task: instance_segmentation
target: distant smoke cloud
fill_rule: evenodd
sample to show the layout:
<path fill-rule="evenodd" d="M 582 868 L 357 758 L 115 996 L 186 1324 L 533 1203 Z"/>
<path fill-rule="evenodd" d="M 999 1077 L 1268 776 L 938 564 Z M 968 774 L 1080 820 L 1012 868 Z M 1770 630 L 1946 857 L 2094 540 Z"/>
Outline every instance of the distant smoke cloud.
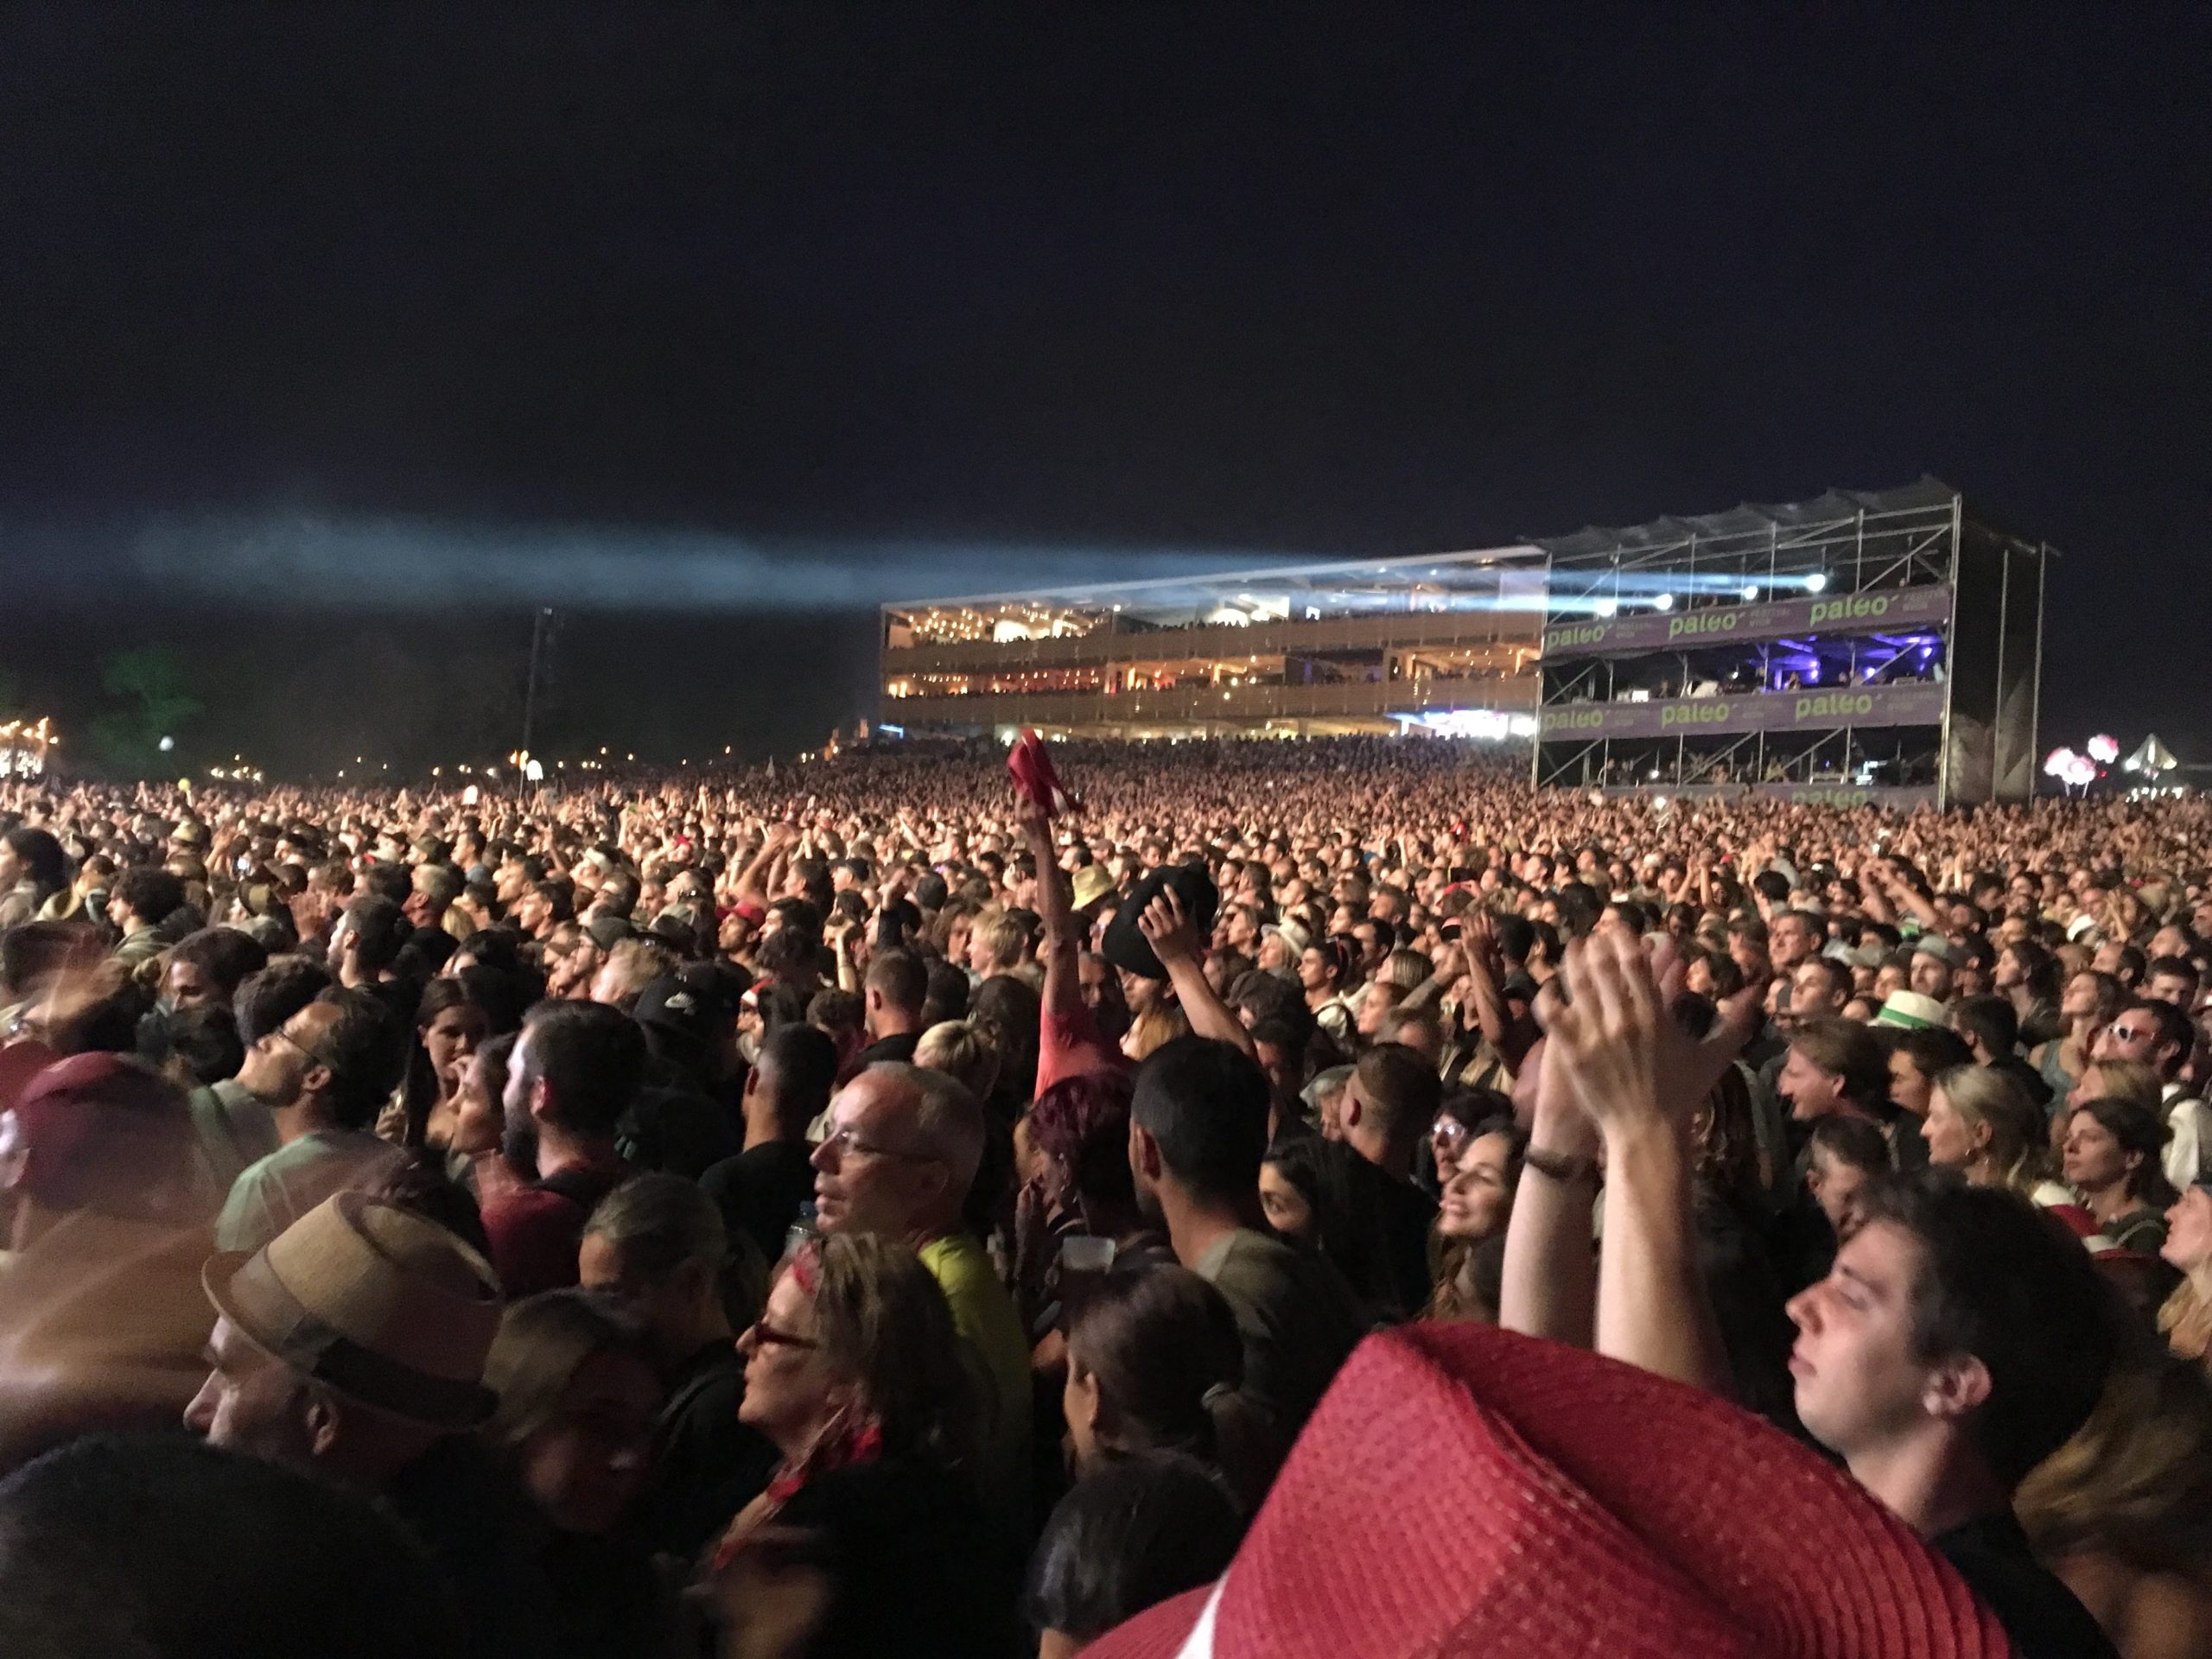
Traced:
<path fill-rule="evenodd" d="M 474 603 L 500 608 L 540 604 L 581 610 L 696 613 L 825 609 L 1071 582 L 1172 576 L 1256 566 L 1276 556 L 1237 552 L 936 543 L 763 541 L 697 531 L 563 526 L 483 526 L 423 520 L 298 514 L 252 516 L 162 515 L 124 525 L 19 527 L 6 537 L 23 564 L 18 590 L 82 596 L 88 582 L 120 577 L 179 598 L 274 608 L 447 611 Z"/>

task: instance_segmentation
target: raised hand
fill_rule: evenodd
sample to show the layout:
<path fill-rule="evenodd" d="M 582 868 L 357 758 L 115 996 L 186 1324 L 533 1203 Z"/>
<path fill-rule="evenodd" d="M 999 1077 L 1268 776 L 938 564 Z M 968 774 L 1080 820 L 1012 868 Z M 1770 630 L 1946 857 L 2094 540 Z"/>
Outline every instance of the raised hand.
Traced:
<path fill-rule="evenodd" d="M 1179 896 L 1172 887 L 1164 887 L 1138 918 L 1138 928 L 1164 967 L 1172 969 L 1178 962 L 1198 960 L 1204 944 L 1187 916 Z"/>
<path fill-rule="evenodd" d="M 1548 1084 L 1553 1072 L 1609 1138 L 1661 1122 L 1681 1128 L 1756 1027 L 1763 986 L 1750 986 L 1724 1004 L 1713 1032 L 1702 1041 L 1691 1039 L 1669 1017 L 1658 976 L 1638 941 L 1617 935 L 1598 935 L 1571 948 L 1563 970 L 1568 999 L 1550 1008 L 1545 1067 Z"/>

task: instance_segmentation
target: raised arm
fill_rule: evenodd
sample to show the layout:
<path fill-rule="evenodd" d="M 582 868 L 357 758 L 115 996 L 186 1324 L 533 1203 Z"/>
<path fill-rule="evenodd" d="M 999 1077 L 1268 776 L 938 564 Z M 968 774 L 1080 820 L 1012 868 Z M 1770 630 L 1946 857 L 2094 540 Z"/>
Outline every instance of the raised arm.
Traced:
<path fill-rule="evenodd" d="M 1200 955 L 1200 938 L 1172 887 L 1164 887 L 1138 920 L 1138 927 L 1169 974 L 1169 977 L 1194 1034 L 1230 1044 L 1256 1059 L 1256 1049 L 1249 1033 L 1206 981 Z"/>
<path fill-rule="evenodd" d="M 1592 1243 L 1599 1132 L 1548 1065 L 1548 1039 L 1539 1039 L 1526 1058 L 1535 1096 L 1530 1137 L 1508 1227 L 1502 1272 L 1499 1324 L 1504 1328 L 1584 1348 L 1593 1345 L 1599 1273 Z"/>
<path fill-rule="evenodd" d="M 736 876 L 731 887 L 734 897 L 741 901 L 752 903 L 765 908 L 769 900 L 765 880 L 769 868 L 780 856 L 787 855 L 789 847 L 797 838 L 797 832 L 788 824 L 778 823 L 766 826 L 760 849 Z"/>
<path fill-rule="evenodd" d="M 1482 1033 L 1510 1071 L 1517 1074 L 1534 1044 L 1537 1034 L 1531 1021 L 1515 1020 L 1507 1007 L 1502 989 L 1503 957 L 1497 944 L 1493 917 L 1487 910 L 1471 911 L 1463 924 L 1462 960 L 1467 967 L 1471 997 Z"/>
<path fill-rule="evenodd" d="M 1697 1259 L 1688 1120 L 1740 1046 L 1758 1009 L 1749 995 L 1732 998 L 1712 1036 L 1701 1043 L 1690 1038 L 1669 1017 L 1652 965 L 1637 941 L 1601 934 L 1577 946 L 1565 968 L 1569 1001 L 1554 1012 L 1546 1061 L 1601 1129 L 1606 1158 L 1605 1241 L 1599 1263 L 1597 1333 L 1599 1351 L 1719 1394 L 1731 1391 L 1726 1355 Z"/>

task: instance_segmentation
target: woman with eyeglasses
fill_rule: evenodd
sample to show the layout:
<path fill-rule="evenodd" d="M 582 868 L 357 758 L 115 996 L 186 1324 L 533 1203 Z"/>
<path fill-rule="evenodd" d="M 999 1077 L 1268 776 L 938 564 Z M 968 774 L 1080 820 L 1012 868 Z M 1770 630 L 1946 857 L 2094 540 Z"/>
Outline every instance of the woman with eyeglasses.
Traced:
<path fill-rule="evenodd" d="M 1429 1135 L 1429 1147 L 1436 1171 L 1433 1195 L 1440 1197 L 1453 1178 L 1459 1162 L 1478 1128 L 1502 1117 L 1510 1120 L 1514 1113 L 1510 1097 L 1495 1089 L 1472 1087 L 1446 1087 Z"/>
<path fill-rule="evenodd" d="M 766 1436 L 782 1459 L 766 1490 L 734 1519 L 707 1561 L 703 1598 L 724 1625 L 724 1652 L 887 1652 L 965 1655 L 1006 1649 L 1015 1596 L 1012 1541 L 1001 1538 L 977 1496 L 973 1473 L 981 1433 L 978 1395 L 941 1290 L 910 1247 L 876 1235 L 841 1234 L 810 1242 L 784 1262 L 760 1318 L 737 1339 L 747 1366 L 741 1419 Z M 775 1631 L 791 1632 L 787 1648 L 772 1644 Z"/>

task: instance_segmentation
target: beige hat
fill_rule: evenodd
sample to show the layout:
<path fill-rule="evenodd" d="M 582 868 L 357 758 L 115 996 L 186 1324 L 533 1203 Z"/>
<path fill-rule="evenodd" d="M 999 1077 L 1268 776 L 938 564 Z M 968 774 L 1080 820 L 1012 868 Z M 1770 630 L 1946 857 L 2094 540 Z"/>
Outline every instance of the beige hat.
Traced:
<path fill-rule="evenodd" d="M 350 1189 L 332 1196 L 256 1252 L 219 1252 L 202 1268 L 203 1287 L 219 1313 L 267 1353 L 365 1405 L 423 1425 L 457 1431 L 478 1427 L 490 1417 L 497 1398 L 482 1382 L 485 1359 L 500 1324 L 503 1300 L 494 1271 L 478 1253 L 427 1217 Z"/>
<path fill-rule="evenodd" d="M 1071 877 L 1072 907 L 1078 910 L 1087 908 L 1115 890 L 1111 874 L 1101 865 L 1094 863 L 1079 868 Z"/>

